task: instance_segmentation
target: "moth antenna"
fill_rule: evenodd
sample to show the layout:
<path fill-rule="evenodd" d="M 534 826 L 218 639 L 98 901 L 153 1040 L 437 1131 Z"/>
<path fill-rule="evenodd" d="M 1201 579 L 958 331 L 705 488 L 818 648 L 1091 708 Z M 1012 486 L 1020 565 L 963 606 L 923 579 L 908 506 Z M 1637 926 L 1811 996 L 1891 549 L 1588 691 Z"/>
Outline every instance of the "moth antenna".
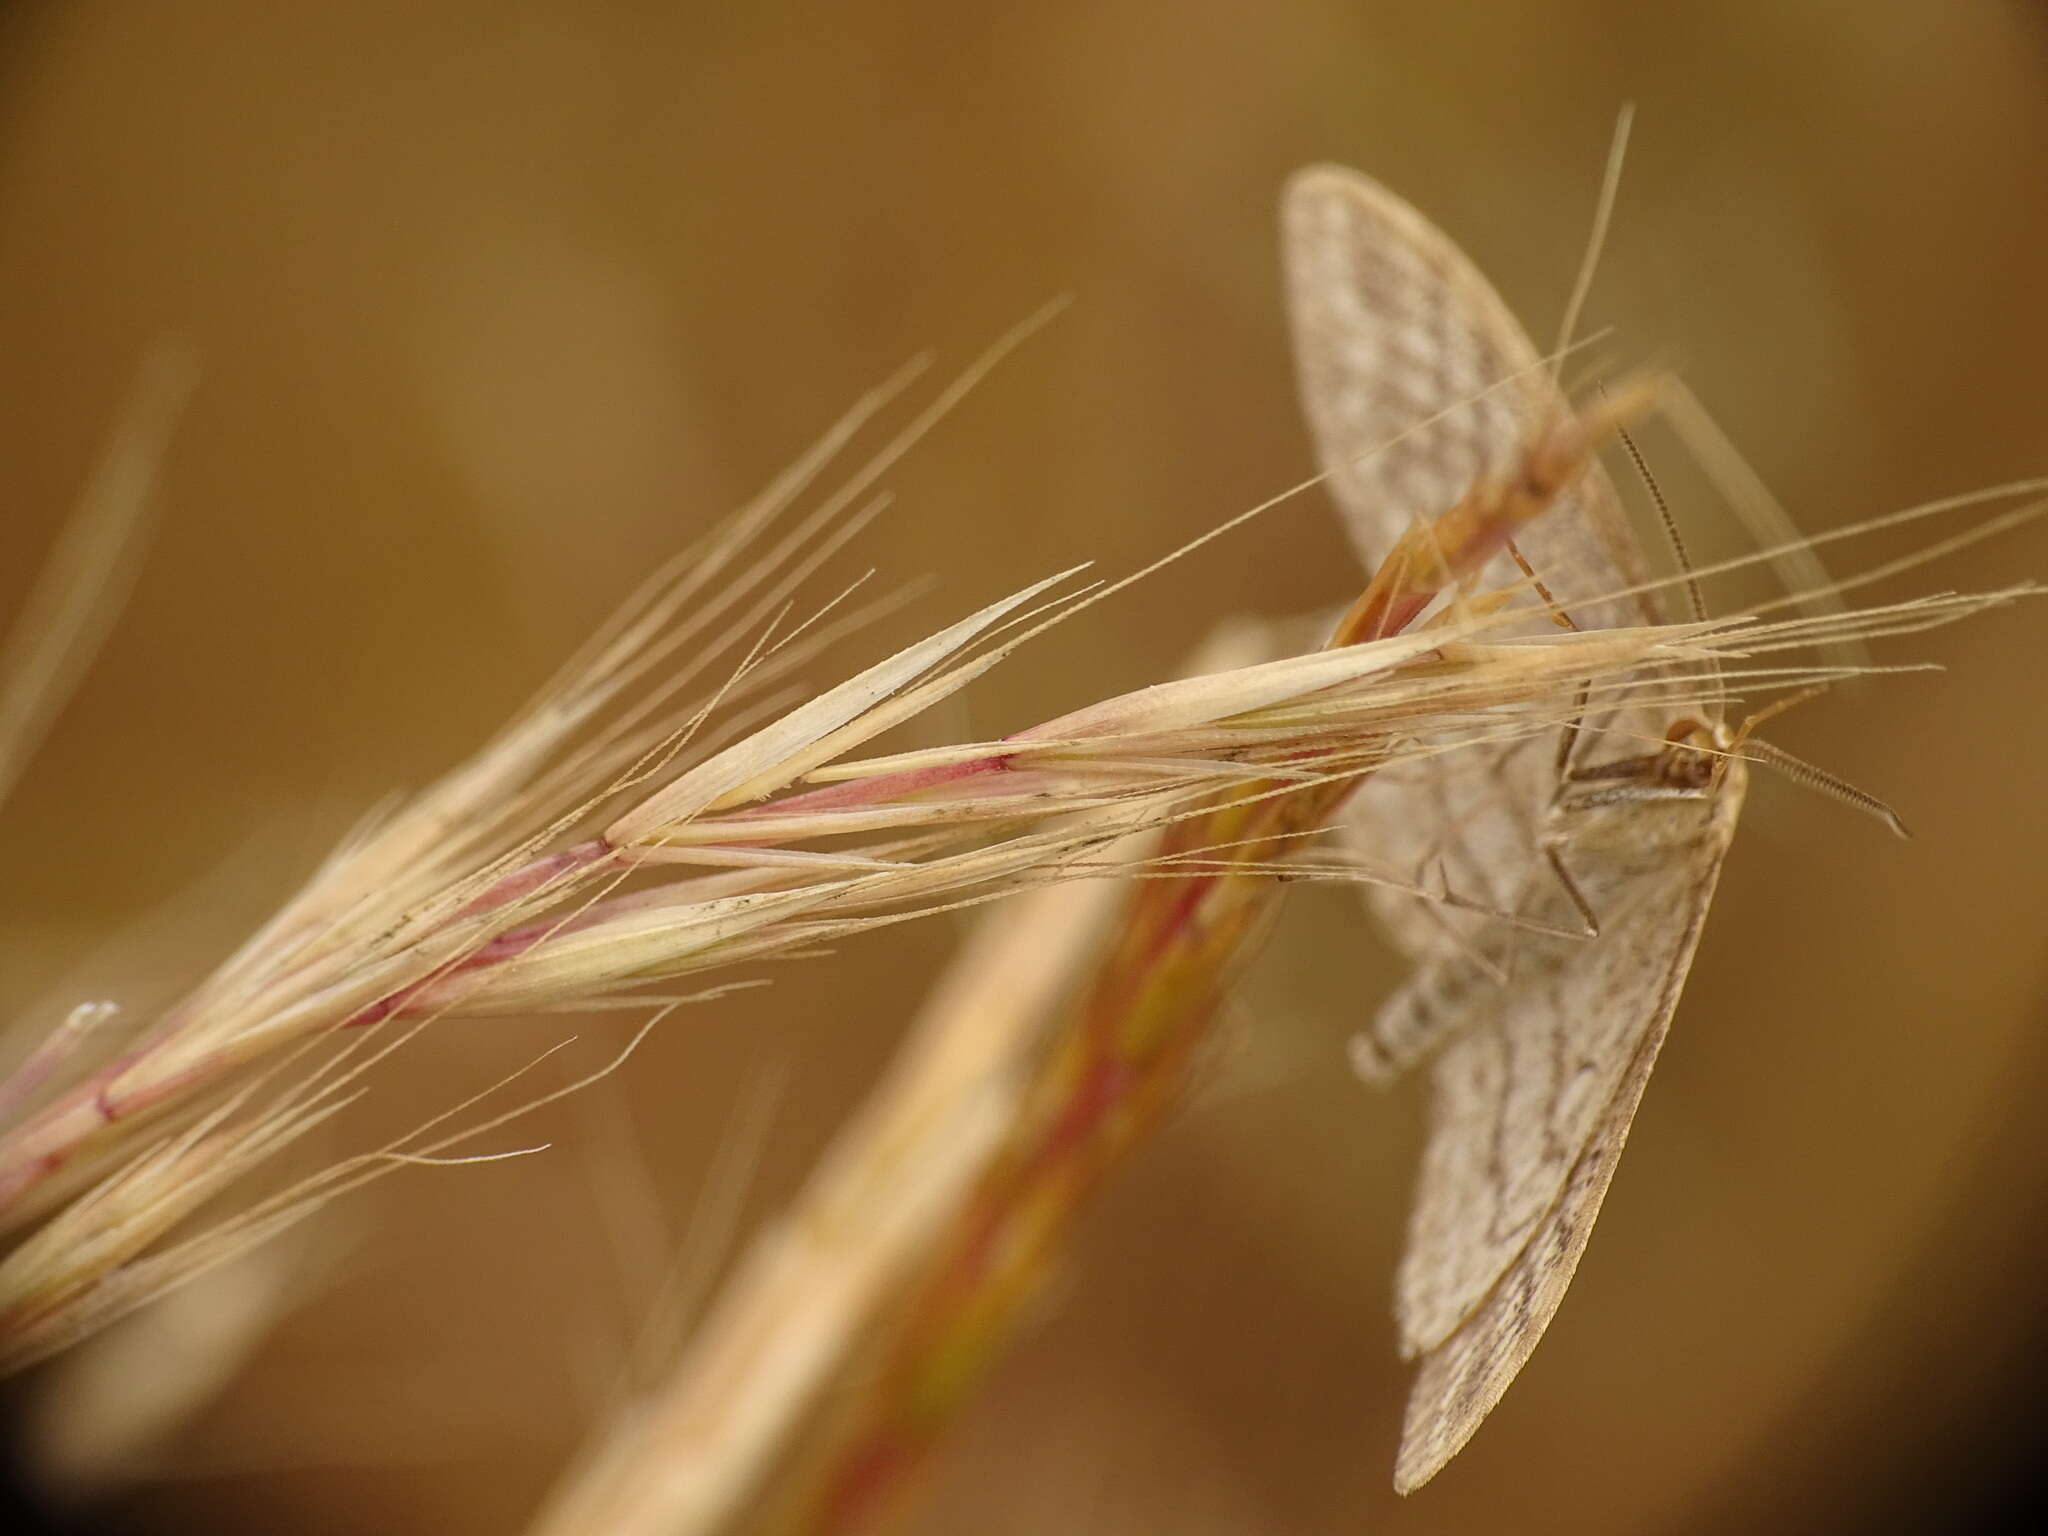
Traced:
<path fill-rule="evenodd" d="M 1656 512 L 1669 549 L 1682 576 L 1689 616 L 1696 623 L 1705 623 L 1708 615 L 1699 581 L 1681 533 L 1668 501 L 1637 443 L 1625 425 L 1617 421 L 1614 430 Z M 1604 382 L 1595 385 L 1603 401 L 1608 396 Z"/>
<path fill-rule="evenodd" d="M 1895 811 L 1881 800 L 1822 768 L 1807 762 L 1767 742 L 1752 739 L 1744 746 L 1741 756 L 1773 767 L 1793 782 L 1883 821 L 1898 838 L 1911 840 L 1912 834 Z"/>
<path fill-rule="evenodd" d="M 1615 204 L 1634 114 L 1634 103 L 1625 103 L 1618 114 L 1605 168 L 1591 232 L 1562 320 L 1552 370 L 1554 380 L 1557 366 L 1568 349 L 1593 282 Z"/>
<path fill-rule="evenodd" d="M 1616 425 L 1616 434 L 1655 508 L 1671 552 L 1683 576 L 1689 614 L 1693 622 L 1704 623 L 1708 616 L 1702 593 L 1683 539 L 1666 497 L 1635 440 L 1625 426 Z M 1601 385 L 1600 392 L 1604 398 L 1606 390 Z"/>
<path fill-rule="evenodd" d="M 1579 447 L 1577 451 L 1590 457 L 1590 443 L 1607 430 L 1621 432 L 1626 439 L 1625 422 L 1632 415 L 1646 411 L 1663 392 L 1664 381 L 1661 375 L 1638 373 L 1621 380 L 1622 397 L 1618 405 L 1603 385 L 1600 389 L 1603 411 L 1598 418 L 1583 414 L 1574 424 Z M 1580 630 L 1512 537 L 1505 543 L 1505 550 L 1544 605 L 1551 622 L 1563 631 L 1576 633 Z M 1554 434 L 1540 434 L 1535 443 L 1524 451 L 1524 477 L 1550 476 L 1553 467 L 1545 463 L 1546 441 Z M 1556 488 L 1562 489 L 1561 477 Z"/>

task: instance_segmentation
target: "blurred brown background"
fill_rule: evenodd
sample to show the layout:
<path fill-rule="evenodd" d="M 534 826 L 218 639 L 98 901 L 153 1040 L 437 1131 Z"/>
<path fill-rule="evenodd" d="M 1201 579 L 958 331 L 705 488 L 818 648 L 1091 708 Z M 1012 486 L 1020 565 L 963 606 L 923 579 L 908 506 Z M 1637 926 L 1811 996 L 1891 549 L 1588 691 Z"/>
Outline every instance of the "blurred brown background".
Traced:
<path fill-rule="evenodd" d="M 1674 359 L 1809 529 L 2048 466 L 2040 387 L 2048 354 L 2048 24 L 2034 5 L 1885 3 L 1056 5 L 222 4 L 13 4 L 0 13 L 0 609 L 16 604 L 149 337 L 182 330 L 205 358 L 147 569 L 105 657 L 1 822 L 0 1009 L 106 993 L 146 1002 L 213 960 L 379 795 L 437 773 L 500 718 L 650 565 L 769 476 L 862 388 L 926 345 L 956 363 L 1056 291 L 1079 302 L 889 478 L 902 498 L 848 566 L 939 578 L 938 594 L 847 661 L 1077 558 L 1125 570 L 1305 474 L 1276 286 L 1270 206 L 1284 172 L 1317 157 L 1366 167 L 1435 214 L 1547 338 L 1572 277 L 1615 109 L 1639 102 L 1638 137 L 1593 311 L 1629 355 Z M 1783 783 L 1759 783 L 1676 1031 L 1576 1290 L 1531 1367 L 1461 1461 L 1409 1502 L 1387 1491 L 1406 1373 L 1393 1359 L 1387 1296 L 1416 1149 L 1417 1095 L 1379 1100 L 1349 1081 L 1339 1047 L 1390 974 L 1344 891 L 1299 897 L 1199 1103 L 1143 1156 L 1091 1223 L 1058 1312 L 1028 1338 L 963 1436 L 925 1528 L 933 1532 L 1704 1532 L 1953 1527 L 2038 1435 L 2028 1377 L 2040 1340 L 2048 817 L 2040 604 L 1891 648 L 1952 666 L 1800 710 L 1777 738 L 1893 801 L 1921 835 L 1907 846 Z M 341 1212 L 351 1245 L 312 1298 L 175 1446 L 175 1470 L 108 1514 L 136 1532 L 514 1530 L 586 1423 L 650 1264 L 679 1243 L 736 1092 L 783 1073 L 754 1209 L 781 1198 L 877 1067 L 953 933 L 939 922 L 881 935 L 667 1027 L 611 1089 L 506 1140 L 558 1139 L 555 1153 L 503 1166 L 409 1173 Z M 994 731 L 1166 673 L 1218 616 L 1331 603 L 1353 577 L 1324 506 L 1307 498 L 1050 637 L 982 686 L 947 731 Z M 404 1125 L 565 1031 L 555 1022 L 445 1029 L 385 1078 L 369 1115 Z M 2048 535 L 2033 531 L 1949 561 L 1920 585 L 1968 587 L 2048 574 Z M 1686 520 L 1704 557 L 1743 547 L 1689 491 Z M 615 1016 L 576 1025 L 596 1052 L 622 1028 Z"/>

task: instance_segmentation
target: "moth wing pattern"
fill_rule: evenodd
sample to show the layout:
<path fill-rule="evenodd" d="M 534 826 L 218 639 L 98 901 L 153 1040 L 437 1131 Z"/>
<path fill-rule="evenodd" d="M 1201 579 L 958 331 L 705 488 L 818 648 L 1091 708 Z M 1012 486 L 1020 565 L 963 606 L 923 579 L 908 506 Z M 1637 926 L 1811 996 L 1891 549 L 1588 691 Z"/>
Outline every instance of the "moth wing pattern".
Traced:
<path fill-rule="evenodd" d="M 1456 245 L 1410 204 L 1362 173 L 1326 164 L 1297 172 L 1282 193 L 1280 222 L 1285 284 L 1300 391 L 1320 461 L 1348 534 L 1368 570 L 1375 569 L 1413 522 L 1448 510 L 1483 476 L 1507 473 L 1534 432 L 1569 408 L 1535 346 L 1493 287 Z M 1473 905 L 1504 910 L 1525 884 L 1555 780 L 1552 742 L 1532 739 L 1501 746 L 1464 747 L 1382 768 L 1365 782 L 1346 808 L 1346 837 L 1360 852 L 1405 880 L 1436 871 L 1448 889 Z M 1597 463 L 1517 540 L 1519 547 L 1573 621 L 1586 629 L 1657 621 L 1649 596 L 1593 601 L 1644 581 L 1643 566 L 1614 486 Z M 1485 921 L 1437 909 L 1412 895 L 1374 890 L 1376 914 L 1405 951 L 1421 960 L 1462 945 Z M 1504 552 L 1483 573 L 1488 586 L 1517 582 L 1520 571 Z M 1546 629 L 1551 620 L 1532 603 L 1523 631 Z"/>
<path fill-rule="evenodd" d="M 1684 855 L 1671 860 L 1666 879 L 1598 942 L 1614 938 L 1629 963 L 1655 963 L 1656 990 L 1620 1011 L 1600 991 L 1615 966 L 1568 965 L 1540 997 L 1520 993 L 1491 1020 L 1451 1046 L 1438 1063 L 1434 1123 L 1400 1283 L 1403 1337 L 1422 1358 L 1406 1411 L 1394 1485 L 1404 1494 L 1423 1484 L 1460 1450 L 1526 1363 L 1564 1298 L 1588 1240 L 1683 989 L 1740 810 L 1745 787 L 1736 762 Z M 1611 1023 L 1602 1033 L 1628 1032 L 1609 1070 L 1578 1081 L 1538 1063 L 1545 1053 L 1577 1038 L 1585 1020 L 1604 1015 Z M 1502 1178 L 1499 1161 L 1525 1156 L 1537 1142 L 1555 1149 L 1526 1170 Z M 1502 1074 L 1486 1061 L 1513 1058 L 1519 1048 L 1524 1075 Z M 1482 1240 L 1474 1241 L 1473 1210 L 1488 1213 Z"/>
<path fill-rule="evenodd" d="M 1622 1096 L 1621 1087 L 1644 1059 L 1642 1040 L 1661 1036 L 1678 1002 L 1747 788 L 1741 764 L 1733 763 L 1711 799 L 1631 805 L 1607 810 L 1603 835 L 1619 842 L 1588 863 L 1590 897 L 1604 917 L 1597 940 L 1544 939 L 1524 950 L 1511 984 L 1490 989 L 1433 1063 L 1430 1125 L 1396 1289 L 1396 1314 L 1404 1356 L 1433 1351 L 1477 1313 L 1498 1282 L 1537 1248 L 1537 1232 L 1561 1204 L 1580 1164 Z M 1561 892 L 1550 891 L 1551 916 L 1564 904 Z"/>

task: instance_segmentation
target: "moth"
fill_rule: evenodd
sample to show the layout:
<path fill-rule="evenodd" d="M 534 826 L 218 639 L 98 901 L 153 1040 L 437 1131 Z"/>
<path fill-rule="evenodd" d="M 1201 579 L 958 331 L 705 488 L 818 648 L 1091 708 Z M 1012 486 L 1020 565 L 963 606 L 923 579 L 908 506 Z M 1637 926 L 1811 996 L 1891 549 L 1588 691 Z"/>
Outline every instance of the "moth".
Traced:
<path fill-rule="evenodd" d="M 1420 1364 L 1407 1407 L 1394 1484 L 1404 1494 L 1426 1482 L 1463 1446 L 1530 1356 L 1561 1301 L 1581 1257 L 1682 990 L 1745 795 L 1742 740 L 1719 722 L 1625 699 L 1599 704 L 1556 738 L 1464 746 L 1380 769 L 1352 797 L 1345 835 L 1381 866 L 1434 871 L 1456 906 L 1375 889 L 1377 914 L 1414 969 L 1353 1047 L 1360 1075 L 1382 1082 L 1427 1059 L 1433 1088 L 1426 1144 L 1395 1294 L 1400 1350 Z M 1281 199 L 1283 263 L 1300 392 L 1320 459 L 1351 540 L 1371 570 L 1412 524 L 1452 505 L 1482 476 L 1513 474 L 1518 453 L 1570 408 L 1534 344 L 1474 263 L 1413 207 L 1364 174 L 1322 165 L 1295 174 Z M 1612 481 L 1596 463 L 1516 539 L 1542 594 L 1521 623 L 1589 628 L 1660 621 L 1645 566 Z M 1506 551 L 1483 574 L 1492 586 L 1525 579 Z"/>

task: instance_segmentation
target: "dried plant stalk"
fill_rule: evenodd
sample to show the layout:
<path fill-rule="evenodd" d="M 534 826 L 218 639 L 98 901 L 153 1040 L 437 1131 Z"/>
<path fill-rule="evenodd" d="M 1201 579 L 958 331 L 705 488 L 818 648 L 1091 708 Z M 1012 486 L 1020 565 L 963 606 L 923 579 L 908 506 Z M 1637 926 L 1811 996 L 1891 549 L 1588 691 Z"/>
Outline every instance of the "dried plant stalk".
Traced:
<path fill-rule="evenodd" d="M 532 1529 L 552 1536 L 602 1532 L 708 1530 L 742 1501 L 797 1410 L 832 1371 L 907 1257 L 923 1251 L 1014 1122 L 1023 1066 L 1042 1024 L 1119 893 L 1112 881 L 1088 881 L 1049 887 L 1010 898 L 997 920 L 982 924 L 919 1016 L 887 1077 L 811 1175 L 793 1213 L 762 1232 L 696 1332 L 688 1356 L 667 1386 L 603 1428 Z"/>

